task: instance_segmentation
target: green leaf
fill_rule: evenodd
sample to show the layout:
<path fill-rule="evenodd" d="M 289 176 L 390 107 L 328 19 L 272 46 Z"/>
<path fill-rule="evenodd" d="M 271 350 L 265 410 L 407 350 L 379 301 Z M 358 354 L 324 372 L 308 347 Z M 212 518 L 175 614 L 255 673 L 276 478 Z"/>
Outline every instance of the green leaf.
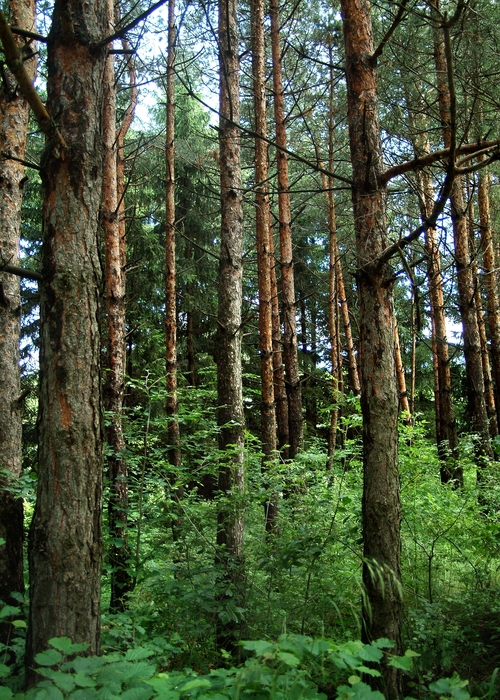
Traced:
<path fill-rule="evenodd" d="M 5 539 L 0 537 L 0 546 L 2 546 L 6 544 L 6 540 Z"/>
<path fill-rule="evenodd" d="M 132 661 L 144 659 L 150 657 L 155 653 L 152 650 L 141 647 L 134 648 L 128 649 L 125 655 L 124 659 L 127 661 Z"/>
<path fill-rule="evenodd" d="M 11 616 L 20 614 L 21 613 L 21 609 L 17 607 L 13 606 L 5 605 L 0 610 L 0 619 Z"/>
<path fill-rule="evenodd" d="M 266 654 L 270 654 L 274 653 L 275 649 L 275 645 L 271 643 L 264 640 L 259 640 L 255 641 L 242 641 L 241 644 L 244 649 L 255 652 L 256 656 L 263 656 Z"/>
<path fill-rule="evenodd" d="M 11 689 L 7 687 L 0 687 L 0 700 L 9 700 L 13 697 L 13 693 Z"/>
<path fill-rule="evenodd" d="M 10 668 L 6 665 L 2 663 L 0 663 L 0 678 L 6 678 L 10 673 Z"/>
<path fill-rule="evenodd" d="M 95 680 L 84 672 L 79 670 L 74 676 L 74 680 L 77 686 L 82 688 L 86 688 L 95 687 L 97 684 Z"/>
<path fill-rule="evenodd" d="M 13 620 L 11 624 L 16 628 L 27 628 L 27 623 L 23 620 Z"/>
<path fill-rule="evenodd" d="M 67 653 L 71 646 L 72 646 L 72 642 L 70 638 L 66 637 L 56 637 L 58 638 L 53 638 L 49 640 L 49 644 L 56 649 L 65 653 Z"/>
<path fill-rule="evenodd" d="M 46 651 L 39 653 L 35 656 L 35 660 L 39 665 L 44 666 L 51 666 L 60 663 L 62 659 L 62 655 L 54 649 L 50 649 Z"/>
<path fill-rule="evenodd" d="M 405 656 L 415 658 L 420 656 L 420 654 L 412 650 L 409 649 L 405 651 Z"/>
<path fill-rule="evenodd" d="M 149 700 L 155 691 L 151 688 L 137 687 L 129 689 L 122 693 L 120 697 L 124 700 Z"/>
<path fill-rule="evenodd" d="M 407 656 L 400 657 L 396 656 L 392 656 L 388 662 L 388 665 L 402 670 L 411 671 L 413 667 L 413 660 L 411 657 Z"/>
<path fill-rule="evenodd" d="M 286 652 L 278 652 L 277 657 L 281 660 L 288 666 L 294 668 L 300 665 L 300 659 L 293 654 Z"/>
<path fill-rule="evenodd" d="M 72 674 L 63 673 L 62 671 L 59 671 L 48 668 L 49 669 L 41 669 L 39 672 L 46 677 L 50 678 L 54 682 L 57 687 L 66 692 L 71 692 L 75 686 L 75 682 Z"/>
<path fill-rule="evenodd" d="M 211 687 L 211 682 L 206 679 L 200 678 L 196 678 L 188 682 L 181 688 L 180 687 L 180 692 L 184 692 L 198 688 L 207 688 Z"/>

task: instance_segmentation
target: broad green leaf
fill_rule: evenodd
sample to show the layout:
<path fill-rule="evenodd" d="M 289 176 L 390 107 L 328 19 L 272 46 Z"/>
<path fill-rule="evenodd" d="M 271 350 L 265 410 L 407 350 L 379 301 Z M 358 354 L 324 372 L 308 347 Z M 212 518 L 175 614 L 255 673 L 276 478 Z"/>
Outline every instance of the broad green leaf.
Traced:
<path fill-rule="evenodd" d="M 74 680 L 76 685 L 82 688 L 86 688 L 95 687 L 97 684 L 95 680 L 84 672 L 79 670 L 74 676 Z"/>
<path fill-rule="evenodd" d="M 6 687 L 0 687 L 0 700 L 9 700 L 13 697 L 13 693 L 11 689 Z"/>
<path fill-rule="evenodd" d="M 383 653 L 380 649 L 375 646 L 371 645 L 365 645 L 359 652 L 359 657 L 365 661 L 370 661 L 377 662 L 383 657 Z"/>
<path fill-rule="evenodd" d="M 66 692 L 71 692 L 75 686 L 75 682 L 72 674 L 63 673 L 63 672 L 48 668 L 46 669 L 40 669 L 40 673 L 46 677 L 50 678 L 57 686 L 57 687 Z"/>
<path fill-rule="evenodd" d="M 5 545 L 6 541 L 5 539 L 0 537 L 0 546 L 1 546 Z"/>
<path fill-rule="evenodd" d="M 256 641 L 242 641 L 241 645 L 244 649 L 255 652 L 256 656 L 263 656 L 266 654 L 272 654 L 275 650 L 275 646 L 271 643 L 264 640 L 258 640 Z"/>
<path fill-rule="evenodd" d="M 356 675 L 352 675 L 348 678 L 348 682 L 352 685 L 354 685 L 360 682 L 361 680 L 362 679 L 358 676 Z"/>
<path fill-rule="evenodd" d="M 49 644 L 54 648 L 65 653 L 67 653 L 72 645 L 72 640 L 68 637 L 56 637 L 58 638 L 53 638 L 49 640 Z"/>
<path fill-rule="evenodd" d="M 206 679 L 200 678 L 196 678 L 188 682 L 181 688 L 180 687 L 180 692 L 184 692 L 198 688 L 207 688 L 211 687 L 211 682 Z"/>
<path fill-rule="evenodd" d="M 122 693 L 120 697 L 124 700 L 149 700 L 155 691 L 151 688 L 137 687 L 129 689 Z"/>
<path fill-rule="evenodd" d="M 150 657 L 155 653 L 152 650 L 141 647 L 134 648 L 128 649 L 124 657 L 126 661 L 132 661 L 144 659 Z"/>
<path fill-rule="evenodd" d="M 39 665 L 44 666 L 51 666 L 60 663 L 62 659 L 62 655 L 58 651 L 54 649 L 50 649 L 46 651 L 39 653 L 35 656 L 35 660 Z"/>
<path fill-rule="evenodd" d="M 413 661 L 412 657 L 406 656 L 401 657 L 397 656 L 392 656 L 388 662 L 388 665 L 399 669 L 408 671 L 412 670 L 413 666 Z"/>
<path fill-rule="evenodd" d="M 420 654 L 410 649 L 409 649 L 405 651 L 405 656 L 415 658 L 420 656 Z"/>
<path fill-rule="evenodd" d="M 296 667 L 300 665 L 300 659 L 293 654 L 286 652 L 278 652 L 277 657 L 281 660 L 288 666 L 292 667 L 292 668 Z"/>
<path fill-rule="evenodd" d="M 13 620 L 11 624 L 16 628 L 27 628 L 27 623 L 23 620 Z"/>
<path fill-rule="evenodd" d="M 10 673 L 10 668 L 6 665 L 2 663 L 0 663 L 0 678 L 6 678 Z"/>
<path fill-rule="evenodd" d="M 20 614 L 21 613 L 21 609 L 17 607 L 13 606 L 5 605 L 0 610 L 0 619 L 11 616 Z"/>

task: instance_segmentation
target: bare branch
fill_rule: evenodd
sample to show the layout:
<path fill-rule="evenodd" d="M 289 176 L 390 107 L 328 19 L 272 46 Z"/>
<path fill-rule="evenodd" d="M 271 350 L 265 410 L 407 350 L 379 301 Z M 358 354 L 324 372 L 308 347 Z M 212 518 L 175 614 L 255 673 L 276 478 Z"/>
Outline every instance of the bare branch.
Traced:
<path fill-rule="evenodd" d="M 42 274 L 34 271 L 30 271 L 20 267 L 8 264 L 0 264 L 0 272 L 4 272 L 15 275 L 19 277 L 29 279 L 33 281 L 39 282 L 43 280 Z"/>
<path fill-rule="evenodd" d="M 375 65 L 379 56 L 381 55 L 387 43 L 398 26 L 401 22 L 404 16 L 406 7 L 408 0 L 402 0 L 397 14 L 392 24 L 381 41 L 379 45 L 371 57 L 371 62 Z"/>
<path fill-rule="evenodd" d="M 15 27 L 10 27 L 12 33 L 23 37 L 35 40 L 42 43 L 47 43 L 49 39 L 45 36 L 34 32 Z"/>
<path fill-rule="evenodd" d="M 166 3 L 167 0 L 157 0 L 157 1 L 128 24 L 103 39 L 97 44 L 97 48 L 102 47 L 112 42 L 116 39 L 124 36 L 132 29 L 145 19 L 157 9 Z"/>
<path fill-rule="evenodd" d="M 67 148 L 65 141 L 48 113 L 35 88 L 25 68 L 22 55 L 19 50 L 16 44 L 10 27 L 5 17 L 4 13 L 0 10 L 0 39 L 3 45 L 6 62 L 9 69 L 17 80 L 23 95 L 29 104 L 38 123 L 42 131 L 49 137 L 55 137 L 64 152 Z"/>

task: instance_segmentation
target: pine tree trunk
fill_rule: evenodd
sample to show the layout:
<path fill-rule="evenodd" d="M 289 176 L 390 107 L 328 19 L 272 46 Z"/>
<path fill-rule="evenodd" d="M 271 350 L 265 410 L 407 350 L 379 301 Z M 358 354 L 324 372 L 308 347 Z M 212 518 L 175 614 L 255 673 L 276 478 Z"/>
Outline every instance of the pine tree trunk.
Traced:
<path fill-rule="evenodd" d="M 30 570 L 30 618 L 27 643 L 27 669 L 34 668 L 33 656 L 47 647 L 49 638 L 63 636 L 90 644 L 89 653 L 97 653 L 99 648 L 102 545 L 102 436 L 100 374 L 99 291 L 101 284 L 97 223 L 101 201 L 103 156 L 101 125 L 106 49 L 96 50 L 95 45 L 107 34 L 107 3 L 102 0 L 91 6 L 81 0 L 56 0 L 48 46 L 48 111 L 57 116 L 58 126 L 67 146 L 66 150 L 49 136 L 42 162 L 42 175 L 44 192 L 42 273 L 43 281 L 40 286 L 41 318 L 39 429 L 39 465 L 37 499 L 30 532 L 29 554 Z M 33 673 L 28 671 L 29 681 L 33 682 Z"/>
<path fill-rule="evenodd" d="M 411 424 L 411 415 L 406 384 L 406 380 L 402 358 L 397 321 L 394 321 L 394 334 L 395 356 L 396 373 L 398 386 L 401 410 L 405 416 L 405 423 Z"/>
<path fill-rule="evenodd" d="M 272 337 L 273 361 L 274 389 L 278 445 L 281 459 L 285 461 L 289 460 L 289 433 L 288 406 L 283 359 L 283 349 L 280 320 L 278 287 L 276 271 L 274 241 L 271 226 L 270 235 L 271 279 Z"/>
<path fill-rule="evenodd" d="M 485 400 L 485 391 L 482 366 L 480 342 L 474 298 L 475 280 L 472 273 L 471 260 L 462 177 L 456 177 L 453 183 L 450 199 L 453 230 L 459 304 L 463 333 L 468 405 L 470 428 L 478 437 L 476 444 L 476 454 L 479 470 L 484 464 L 484 458 L 491 458 L 493 454 L 490 443 L 489 424 Z M 438 96 L 444 143 L 446 148 L 451 146 L 453 137 L 451 96 L 447 80 L 448 69 L 443 31 L 439 24 L 439 0 L 432 0 L 431 4 L 434 9 L 437 22 L 434 31 L 434 53 L 437 81 Z M 463 480 L 459 472 L 457 477 L 459 486 Z"/>
<path fill-rule="evenodd" d="M 166 228 L 165 251 L 166 273 L 165 279 L 166 297 L 165 322 L 166 352 L 166 375 L 169 461 L 172 466 L 179 467 L 181 463 L 180 430 L 177 416 L 178 410 L 177 387 L 177 323 L 175 237 L 176 233 L 175 188 L 175 44 L 176 36 L 175 13 L 175 0 L 169 0 L 168 7 L 168 51 L 166 85 L 166 96 L 167 100 L 166 111 Z"/>
<path fill-rule="evenodd" d="M 488 326 L 491 345 L 492 370 L 494 385 L 496 412 L 500 427 L 500 305 L 498 297 L 497 278 L 496 269 L 497 265 L 493 242 L 490 215 L 489 192 L 491 180 L 491 175 L 483 170 L 479 174 L 478 199 L 479 221 L 483 262 L 483 268 L 487 307 Z"/>
<path fill-rule="evenodd" d="M 125 283 L 120 223 L 118 180 L 116 113 L 116 97 L 114 57 L 111 53 L 107 58 L 104 79 L 104 105 L 102 122 L 104 149 L 103 198 L 101 216 L 104 234 L 105 252 L 107 341 L 107 372 L 104 385 L 103 397 L 104 407 L 109 414 L 106 423 L 106 437 L 110 452 L 108 459 L 108 474 L 110 482 L 110 495 L 108 505 L 108 523 L 111 539 L 109 554 L 111 575 L 110 612 L 121 612 L 125 610 L 128 595 L 132 589 L 132 579 L 129 572 L 130 549 L 127 540 L 128 488 L 127 479 L 127 467 L 124 457 L 125 444 L 122 425 L 122 413 L 124 392 L 126 347 L 125 342 Z M 114 5 L 108 2 L 108 32 L 112 34 L 114 27 Z"/>
<path fill-rule="evenodd" d="M 401 520 L 398 463 L 398 401 L 394 349 L 394 311 L 390 268 L 386 264 L 372 263 L 387 245 L 387 232 L 384 189 L 379 180 L 383 168 L 377 100 L 377 71 L 372 58 L 374 50 L 370 8 L 367 0 L 340 0 L 343 19 L 348 99 L 348 120 L 353 180 L 352 193 L 358 269 L 358 286 L 360 302 L 361 403 L 363 419 L 363 451 L 364 473 L 363 498 L 363 528 L 364 550 L 363 582 L 366 596 L 363 608 L 364 639 L 386 637 L 395 641 L 395 652 L 400 654 L 403 604 L 401 594 L 400 556 L 401 552 L 400 525 Z M 383 667 L 383 676 L 386 697 L 392 700 L 401 694 L 400 674 L 393 667 Z"/>
<path fill-rule="evenodd" d="M 270 203 L 269 199 L 267 142 L 261 138 L 255 138 L 255 173 L 256 193 L 255 198 L 256 230 L 259 300 L 259 343 L 261 378 L 261 436 L 263 455 L 263 473 L 269 468 L 269 463 L 276 458 L 276 426 L 274 393 L 271 268 L 273 264 L 271 253 Z M 264 6 L 262 0 L 253 0 L 251 7 L 251 26 L 253 93 L 255 120 L 255 133 L 267 139 L 264 25 Z M 276 493 L 265 504 L 265 530 L 271 532 L 276 529 L 277 507 Z"/>
<path fill-rule="evenodd" d="M 0 271 L 0 471 L 0 506 L 0 536 L 5 542 L 0 548 L 0 599 L 7 604 L 17 604 L 10 596 L 11 592 L 24 592 L 23 565 L 23 546 L 24 532 L 22 499 L 14 496 L 5 486 L 19 478 L 22 466 L 22 453 L 21 448 L 23 399 L 21 395 L 19 367 L 19 345 L 21 310 L 20 289 L 20 277 Z M 18 265 L 21 210 L 25 173 L 24 167 L 20 162 L 8 159 L 8 154 L 21 160 L 25 159 L 29 109 L 12 75 L 5 67 L 0 86 L 0 264 Z M 34 2 L 10 0 L 9 6 L 11 23 L 18 28 L 33 31 L 35 10 Z M 11 632 L 9 625 L 3 623 L 0 627 L 0 643 L 5 643 Z M 18 38 L 17 43 L 25 55 L 29 56 L 33 47 L 23 39 Z M 35 74 L 36 62 L 33 58 L 24 63 L 32 78 Z"/>
<path fill-rule="evenodd" d="M 289 456 L 292 460 L 302 447 L 303 439 L 302 402 L 297 347 L 295 296 L 290 205 L 290 193 L 287 154 L 281 149 L 286 147 L 286 134 L 284 92 L 282 82 L 282 62 L 281 58 L 279 13 L 277 0 L 271 0 L 269 8 L 271 23 L 271 42 L 273 69 L 274 110 L 276 130 L 278 185 L 279 226 L 280 240 L 281 280 L 283 326 L 283 358 L 285 367 L 286 385 L 288 400 L 289 428 Z"/>
<path fill-rule="evenodd" d="M 244 487 L 244 422 L 242 392 L 241 336 L 243 218 L 240 149 L 240 133 L 237 125 L 240 117 L 237 0 L 228 0 L 219 2 L 219 42 L 220 98 L 219 143 L 221 188 L 221 235 L 218 298 L 217 367 L 219 447 L 223 453 L 220 458 L 218 487 L 220 498 L 217 517 L 217 533 L 220 597 L 221 605 L 242 600 L 244 593 L 244 521 L 241 501 Z M 217 621 L 217 645 L 231 652 L 236 652 L 240 627 L 234 619 L 224 622 L 222 614 Z"/>

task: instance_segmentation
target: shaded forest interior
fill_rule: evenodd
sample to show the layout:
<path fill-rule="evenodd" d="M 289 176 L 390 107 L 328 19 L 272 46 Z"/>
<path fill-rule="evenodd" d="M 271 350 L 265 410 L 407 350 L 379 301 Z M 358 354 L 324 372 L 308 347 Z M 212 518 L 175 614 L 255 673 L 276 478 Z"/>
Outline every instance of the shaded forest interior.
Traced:
<path fill-rule="evenodd" d="M 311 1 L 220 0 L 139 2 L 2 0 L 0 15 L 0 675 L 0 700 L 241 698 L 367 700 L 499 698 L 500 636 L 500 307 L 499 298 L 500 156 L 500 8 L 491 0 Z"/>

